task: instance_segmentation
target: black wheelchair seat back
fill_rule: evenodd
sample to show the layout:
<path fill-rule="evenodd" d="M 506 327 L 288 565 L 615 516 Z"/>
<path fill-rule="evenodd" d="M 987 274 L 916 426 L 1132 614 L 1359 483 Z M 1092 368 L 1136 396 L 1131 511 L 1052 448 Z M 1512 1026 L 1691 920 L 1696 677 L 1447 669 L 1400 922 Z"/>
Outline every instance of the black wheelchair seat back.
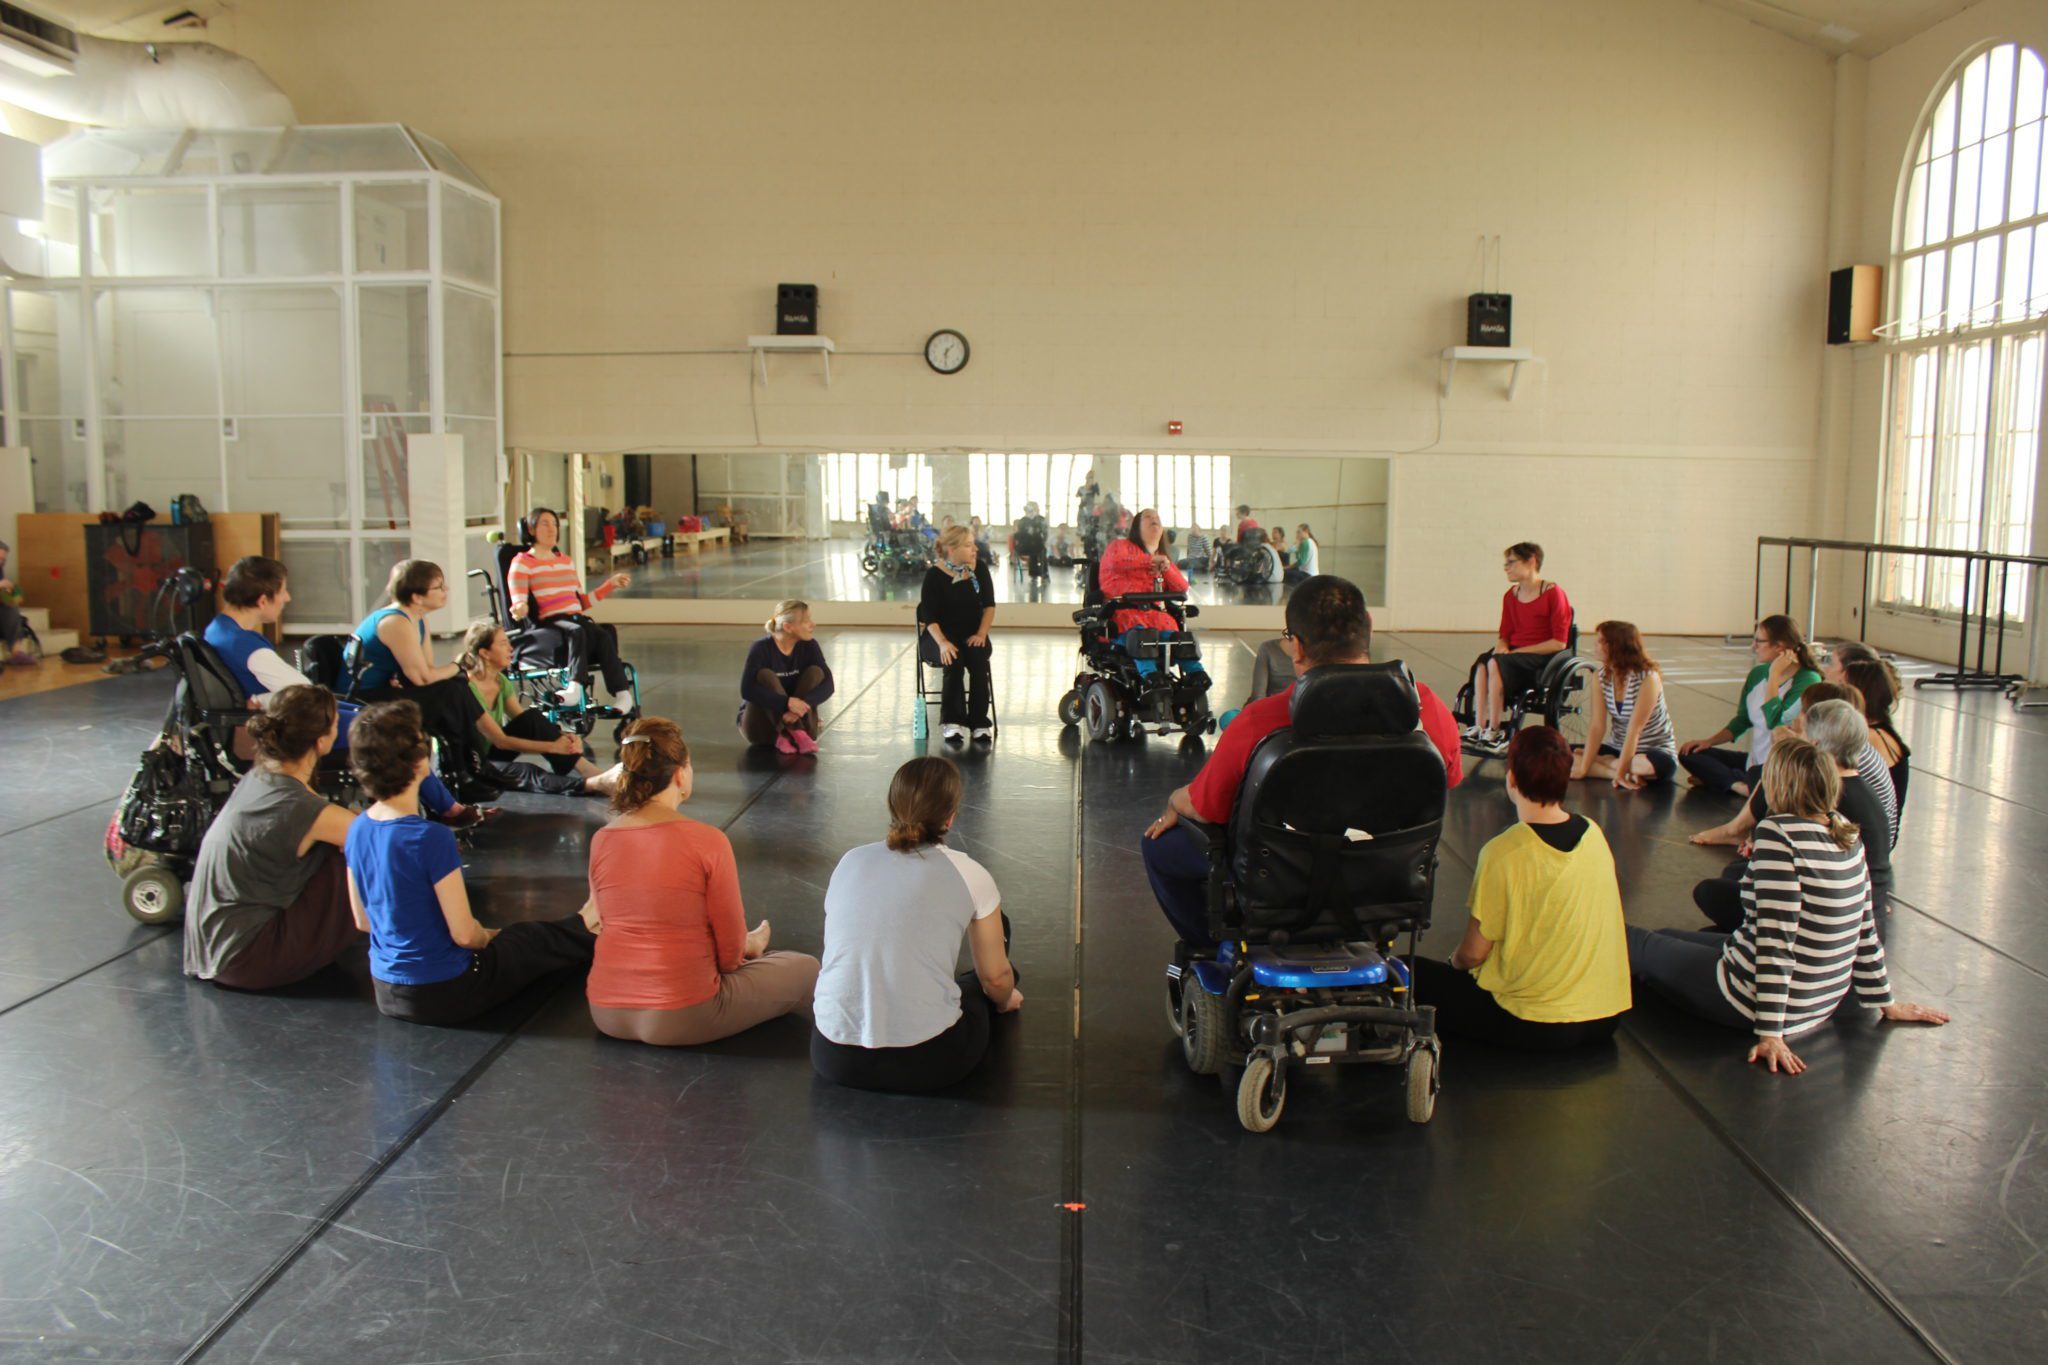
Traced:
<path fill-rule="evenodd" d="M 1428 924 L 1435 863 L 1447 798 L 1445 763 L 1419 724 L 1419 695 L 1404 663 L 1333 665 L 1312 670 L 1295 686 L 1288 726 L 1261 740 L 1249 761 L 1229 832 L 1230 865 L 1237 906 L 1232 935 L 1256 937 L 1283 930 L 1297 938 L 1373 939 Z"/>
<path fill-rule="evenodd" d="M 328 634 L 308 637 L 300 646 L 298 652 L 298 668 L 309 680 L 345 698 L 351 689 L 348 685 L 353 636 Z"/>
<path fill-rule="evenodd" d="M 180 694 L 188 721 L 201 724 L 211 718 L 207 713 L 226 715 L 247 714 L 247 697 L 232 671 L 216 650 L 197 634 L 186 633 L 179 636 L 175 645 L 180 674 Z"/>

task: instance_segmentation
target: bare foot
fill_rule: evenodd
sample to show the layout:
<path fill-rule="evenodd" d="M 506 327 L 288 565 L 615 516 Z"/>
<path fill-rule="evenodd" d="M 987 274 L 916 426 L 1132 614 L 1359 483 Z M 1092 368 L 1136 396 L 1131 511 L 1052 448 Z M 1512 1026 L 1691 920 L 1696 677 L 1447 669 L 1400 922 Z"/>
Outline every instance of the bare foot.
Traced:
<path fill-rule="evenodd" d="M 1709 846 L 1735 845 L 1741 843 L 1742 835 L 1730 824 L 1725 824 L 1691 835 L 1689 842 L 1695 845 Z"/>
<path fill-rule="evenodd" d="M 609 768 L 585 779 L 585 790 L 608 796 L 612 795 L 616 790 L 623 774 L 623 765 L 616 763 Z"/>

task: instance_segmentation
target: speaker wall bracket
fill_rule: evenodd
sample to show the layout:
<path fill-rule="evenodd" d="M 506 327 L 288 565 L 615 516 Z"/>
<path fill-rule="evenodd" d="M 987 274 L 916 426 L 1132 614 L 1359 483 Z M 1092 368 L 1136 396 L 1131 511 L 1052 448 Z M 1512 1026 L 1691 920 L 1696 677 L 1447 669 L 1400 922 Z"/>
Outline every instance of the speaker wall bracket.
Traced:
<path fill-rule="evenodd" d="M 823 365 L 823 378 L 826 388 L 831 386 L 831 373 L 830 358 L 836 347 L 830 338 L 813 335 L 755 335 L 747 338 L 748 347 L 753 353 L 763 387 L 768 387 L 768 374 L 766 356 L 769 352 L 798 352 L 819 354 Z"/>
<path fill-rule="evenodd" d="M 1460 363 L 1478 363 L 1507 364 L 1511 367 L 1506 395 L 1510 402 L 1515 398 L 1523 365 L 1535 362 L 1536 358 L 1531 351 L 1525 348 L 1482 346 L 1455 346 L 1445 348 L 1440 354 L 1440 376 L 1441 396 L 1447 399 L 1451 393 L 1454 378 Z"/>

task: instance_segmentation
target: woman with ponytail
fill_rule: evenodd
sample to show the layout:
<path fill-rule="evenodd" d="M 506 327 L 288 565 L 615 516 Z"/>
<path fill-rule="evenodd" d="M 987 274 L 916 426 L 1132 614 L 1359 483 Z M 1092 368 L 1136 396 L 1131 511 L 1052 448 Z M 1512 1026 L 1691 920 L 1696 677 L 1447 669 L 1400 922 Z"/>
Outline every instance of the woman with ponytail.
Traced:
<path fill-rule="evenodd" d="M 269 693 L 264 709 L 247 723 L 257 758 L 207 831 L 198 854 L 184 930 L 185 974 L 244 990 L 270 989 L 296 982 L 328 965 L 360 935 L 351 917 L 339 851 L 353 818 L 349 811 L 324 799 L 311 787 L 315 766 L 336 744 L 338 711 L 335 699 L 325 688 L 293 684 Z"/>
<path fill-rule="evenodd" d="M 751 746 L 773 745 L 784 754 L 816 753 L 819 724 L 817 708 L 833 694 L 835 684 L 821 647 L 814 641 L 814 625 L 808 603 L 796 598 L 779 602 L 764 627 L 765 635 L 749 649 L 741 680 L 742 707 L 737 720 L 743 736 Z"/>
<path fill-rule="evenodd" d="M 890 827 L 885 841 L 861 846 L 841 857 L 825 895 L 825 961 L 817 983 L 811 1052 L 815 1070 L 827 1080 L 858 1088 L 914 1094 L 942 1089 L 964 1079 L 987 1051 L 994 1014 L 1014 1012 L 1024 1003 L 1008 953 L 1008 925 L 994 881 L 980 864 L 943 844 L 959 808 L 963 785 L 958 769 L 944 757 L 919 757 L 897 769 L 888 792 Z M 975 965 L 972 972 L 954 975 L 964 933 Z"/>
<path fill-rule="evenodd" d="M 601 769 L 586 756 L 582 738 L 566 733 L 539 711 L 526 706 L 517 687 L 504 673 L 513 664 L 513 650 L 507 633 L 492 620 L 474 622 L 465 634 L 458 664 L 483 712 L 476 725 L 490 775 L 509 789 L 561 795 L 609 795 L 615 788 L 620 768 Z M 539 755 L 549 766 L 551 773 L 516 760 L 524 753 Z"/>
<path fill-rule="evenodd" d="M 765 919 L 748 931 L 733 850 L 723 831 L 683 816 L 678 808 L 690 798 L 694 776 L 687 745 L 673 721 L 650 717 L 633 723 L 621 743 L 622 775 L 610 801 L 617 817 L 592 837 L 589 868 L 590 904 L 599 934 L 587 992 L 594 1025 L 611 1037 L 663 1046 L 691 1046 L 721 1039 L 802 1008 L 809 1001 L 820 969 L 816 957 L 768 948 L 770 926 Z"/>
<path fill-rule="evenodd" d="M 1732 934 L 1628 928 L 1630 971 L 1680 1007 L 1716 1023 L 1755 1034 L 1747 1060 L 1796 1075 L 1806 1067 L 1785 1041 L 1825 1024 L 1853 990 L 1858 1002 L 1892 1021 L 1945 1024 L 1950 1016 L 1929 1007 L 1894 1002 L 1873 907 L 1871 881 L 1857 828 L 1837 813 L 1842 780 L 1835 760 L 1807 740 L 1790 733 L 1778 736 L 1763 767 L 1762 784 L 1771 813 L 1756 825 L 1750 863 L 1740 882 L 1742 918 Z"/>

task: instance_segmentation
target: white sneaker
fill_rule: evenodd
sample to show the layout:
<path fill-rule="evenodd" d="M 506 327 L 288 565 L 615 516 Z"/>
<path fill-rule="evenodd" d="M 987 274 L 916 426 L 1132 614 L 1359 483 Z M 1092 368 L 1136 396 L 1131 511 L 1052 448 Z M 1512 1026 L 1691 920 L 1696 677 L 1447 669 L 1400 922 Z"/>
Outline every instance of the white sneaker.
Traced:
<path fill-rule="evenodd" d="M 581 705 L 583 698 L 583 689 L 581 684 L 572 680 L 555 694 L 557 699 L 562 705 L 573 708 Z"/>
<path fill-rule="evenodd" d="M 940 731 L 942 740 L 951 743 L 958 743 L 963 742 L 967 739 L 968 733 L 966 727 L 954 724 L 941 724 Z"/>
<path fill-rule="evenodd" d="M 972 739 L 978 742 L 992 742 L 995 735 L 994 729 L 990 727 L 984 727 L 973 730 Z"/>

